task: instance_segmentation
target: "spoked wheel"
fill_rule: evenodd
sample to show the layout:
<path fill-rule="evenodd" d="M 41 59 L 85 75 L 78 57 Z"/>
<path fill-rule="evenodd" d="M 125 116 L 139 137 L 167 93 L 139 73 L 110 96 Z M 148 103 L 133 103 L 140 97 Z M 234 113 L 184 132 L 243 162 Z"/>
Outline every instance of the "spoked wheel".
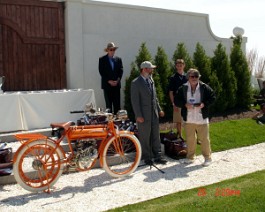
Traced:
<path fill-rule="evenodd" d="M 36 140 L 22 147 L 17 154 L 17 157 L 13 167 L 14 176 L 18 184 L 19 184 L 25 189 L 29 191 L 34 192 L 49 190 L 57 181 L 61 175 L 63 171 L 63 166 L 59 163 L 64 157 L 62 152 L 60 148 L 56 148 L 56 145 L 52 141 L 48 140 Z"/>
<path fill-rule="evenodd" d="M 103 167 L 108 174 L 114 177 L 119 177 L 126 176 L 132 173 L 138 167 L 141 157 L 142 152 L 141 150 L 141 146 L 139 141 L 134 135 L 126 134 L 121 134 L 117 139 L 114 137 L 108 141 L 103 151 Z"/>

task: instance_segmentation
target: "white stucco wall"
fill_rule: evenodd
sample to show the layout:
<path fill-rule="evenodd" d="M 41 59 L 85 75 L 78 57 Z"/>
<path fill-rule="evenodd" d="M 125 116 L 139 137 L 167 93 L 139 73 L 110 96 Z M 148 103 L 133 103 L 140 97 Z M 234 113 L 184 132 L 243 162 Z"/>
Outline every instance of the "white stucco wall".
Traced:
<path fill-rule="evenodd" d="M 65 7 L 66 34 L 67 84 L 68 88 L 75 88 L 94 89 L 98 107 L 105 107 L 104 99 L 100 85 L 100 76 L 98 72 L 98 58 L 105 54 L 104 49 L 108 42 L 113 42 L 120 48 L 116 51 L 116 55 L 122 57 L 124 68 L 124 76 L 122 80 L 123 88 L 125 84 L 125 78 L 129 76 L 130 70 L 130 65 L 135 59 L 141 44 L 145 42 L 153 57 L 155 56 L 158 46 L 162 46 L 165 50 L 170 61 L 178 43 L 183 42 L 192 57 L 195 47 L 198 41 L 205 49 L 209 56 L 213 56 L 213 52 L 220 41 L 226 48 L 228 54 L 233 42 L 229 39 L 216 37 L 211 31 L 209 23 L 209 16 L 206 14 L 194 13 L 151 8 L 138 6 L 132 6 L 99 2 L 95 2 L 87 0 L 65 0 Z M 243 48 L 245 51 L 246 38 L 243 39 Z M 123 106 L 124 94 L 122 90 L 121 102 Z"/>

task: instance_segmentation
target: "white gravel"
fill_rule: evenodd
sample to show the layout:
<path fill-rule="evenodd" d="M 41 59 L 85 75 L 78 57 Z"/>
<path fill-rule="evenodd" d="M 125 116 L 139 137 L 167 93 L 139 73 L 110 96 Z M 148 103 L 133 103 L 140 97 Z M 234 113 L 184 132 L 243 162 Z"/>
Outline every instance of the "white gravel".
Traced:
<path fill-rule="evenodd" d="M 159 197 L 168 194 L 192 188 L 200 187 L 261 170 L 265 170 L 265 143 L 261 143 L 253 146 L 241 148 L 215 153 L 213 153 L 213 162 L 211 166 L 207 167 L 201 166 L 203 160 L 201 156 L 196 159 L 195 163 L 188 165 L 183 164 L 179 161 L 170 159 L 168 163 L 164 166 L 160 165 L 158 167 L 162 169 L 166 174 L 163 174 L 153 167 L 146 166 L 140 167 L 130 176 L 126 178 L 119 178 L 115 179 L 111 177 L 102 169 L 94 169 L 88 172 L 80 172 L 62 176 L 55 185 L 50 194 L 44 193 L 31 193 L 23 189 L 18 184 L 0 186 L 0 211 L 14 212 L 19 211 L 28 211 L 32 212 L 49 211 L 69 211 L 73 212 L 78 211 L 102 211 Z"/>

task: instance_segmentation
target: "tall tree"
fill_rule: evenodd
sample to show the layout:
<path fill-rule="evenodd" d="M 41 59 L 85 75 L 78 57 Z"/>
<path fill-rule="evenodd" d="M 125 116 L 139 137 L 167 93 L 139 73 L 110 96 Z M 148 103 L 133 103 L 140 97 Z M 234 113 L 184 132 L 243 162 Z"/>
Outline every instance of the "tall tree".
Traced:
<path fill-rule="evenodd" d="M 168 85 L 169 81 L 168 79 L 170 75 L 170 64 L 168 60 L 168 58 L 163 48 L 162 47 L 158 47 L 157 49 L 157 53 L 155 57 L 155 64 L 157 67 L 156 72 L 159 76 L 160 78 L 159 87 L 160 87 L 163 94 L 164 95 L 161 94 L 163 97 L 160 102 L 160 104 L 163 108 L 164 109 L 166 118 L 171 117 L 172 111 L 172 107 L 167 107 L 168 105 L 172 105 L 171 104 L 168 93 Z"/>
<path fill-rule="evenodd" d="M 224 46 L 220 43 L 221 44 L 218 44 L 216 49 L 214 52 L 214 56 L 212 59 L 212 71 L 215 72 L 221 87 L 221 90 L 219 91 L 215 105 L 215 107 L 218 111 L 222 112 L 228 109 L 234 108 L 236 104 L 236 96 L 237 84 L 236 79 L 234 73 L 231 69 L 229 59 Z"/>
<path fill-rule="evenodd" d="M 124 107 L 126 111 L 127 109 L 128 116 L 130 120 L 135 121 L 135 118 L 132 107 L 131 102 L 130 88 L 132 80 L 139 76 L 139 69 L 137 68 L 135 63 L 131 63 L 131 71 L 129 77 L 128 76 L 125 80 L 124 96 Z"/>
<path fill-rule="evenodd" d="M 203 47 L 203 46 L 198 43 L 196 45 L 195 51 L 193 55 L 193 62 L 194 66 L 198 69 L 201 75 L 201 80 L 206 83 L 208 84 L 210 81 L 210 77 L 209 79 L 211 72 L 211 61 L 209 57 L 207 56 Z"/>
<path fill-rule="evenodd" d="M 130 89 L 131 81 L 138 76 L 139 76 L 140 72 L 140 66 L 142 62 L 147 61 L 153 62 L 151 54 L 146 46 L 146 43 L 142 43 L 139 49 L 138 54 L 136 57 L 135 61 L 136 62 L 132 64 L 132 70 L 130 75 L 128 79 L 126 79 L 125 92 L 125 107 L 129 115 L 129 118 L 133 120 L 134 120 L 134 116 L 131 104 L 130 97 Z M 164 95 L 161 86 L 160 79 L 159 75 L 156 70 L 154 70 L 153 75 L 153 79 L 156 87 L 157 97 L 160 103 L 164 102 Z"/>
<path fill-rule="evenodd" d="M 174 74 L 175 72 L 175 61 L 178 59 L 183 59 L 185 62 L 185 72 L 190 68 L 194 67 L 193 66 L 193 62 L 188 52 L 184 43 L 178 43 L 175 51 L 173 55 L 171 67 L 171 74 Z"/>
<path fill-rule="evenodd" d="M 246 57 L 241 48 L 242 40 L 242 36 L 236 36 L 238 37 L 233 37 L 233 45 L 230 56 L 231 66 L 237 80 L 237 90 L 236 94 L 237 98 L 236 102 L 236 106 L 240 108 L 245 108 L 243 109 L 249 108 L 249 107 L 251 103 L 251 91 L 252 93 L 251 84 L 251 73 L 250 73 Z"/>
<path fill-rule="evenodd" d="M 147 61 L 148 61 L 152 62 L 152 58 L 151 54 L 146 46 L 146 44 L 147 43 L 143 42 L 140 47 L 138 52 L 138 56 L 137 54 L 135 62 L 139 70 L 140 70 L 140 66 L 142 62 Z"/>
<path fill-rule="evenodd" d="M 138 56 L 137 54 L 135 62 L 137 65 L 139 70 L 140 70 L 140 66 L 142 62 L 146 61 L 150 61 L 150 62 L 154 63 L 150 52 L 147 47 L 145 42 L 143 43 L 142 43 L 138 52 Z M 164 100 L 164 95 L 161 87 L 159 74 L 158 74 L 156 70 L 154 70 L 153 75 L 153 79 L 155 84 L 157 95 L 157 97 L 160 103 L 162 103 Z"/>
<path fill-rule="evenodd" d="M 216 95 L 217 99 L 218 99 L 222 91 L 222 87 L 220 82 L 219 82 L 215 72 L 212 72 L 212 73 L 209 78 L 210 82 L 209 83 L 210 86 L 214 91 Z M 209 114 L 216 113 L 218 114 L 220 111 L 219 106 L 220 108 L 220 106 L 216 100 L 213 105 L 211 105 L 210 109 L 211 113 Z"/>

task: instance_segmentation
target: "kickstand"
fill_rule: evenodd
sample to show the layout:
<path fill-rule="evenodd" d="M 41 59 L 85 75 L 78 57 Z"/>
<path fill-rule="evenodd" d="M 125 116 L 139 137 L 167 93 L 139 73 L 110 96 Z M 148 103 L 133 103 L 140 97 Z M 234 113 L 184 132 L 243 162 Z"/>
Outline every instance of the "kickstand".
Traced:
<path fill-rule="evenodd" d="M 153 165 L 153 167 L 154 167 L 159 171 L 164 174 L 165 172 L 159 168 L 152 162 L 150 165 L 150 171 Z"/>

